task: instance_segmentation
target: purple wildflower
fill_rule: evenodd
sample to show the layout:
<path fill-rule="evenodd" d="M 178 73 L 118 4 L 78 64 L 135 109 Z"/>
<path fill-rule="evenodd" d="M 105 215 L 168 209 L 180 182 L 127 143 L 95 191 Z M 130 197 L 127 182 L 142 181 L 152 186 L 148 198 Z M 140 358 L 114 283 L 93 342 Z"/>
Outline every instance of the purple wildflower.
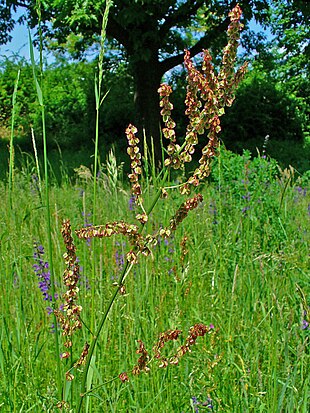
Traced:
<path fill-rule="evenodd" d="M 76 188 L 77 191 L 79 191 L 79 195 L 82 199 L 83 197 L 83 196 L 85 192 L 86 191 L 82 188 Z"/>
<path fill-rule="evenodd" d="M 119 270 L 122 270 L 124 266 L 125 262 L 125 255 L 123 251 L 126 246 L 126 242 L 121 242 L 123 243 L 116 242 L 115 245 L 122 248 L 116 250 L 115 255 L 115 261 L 117 266 Z"/>
<path fill-rule="evenodd" d="M 82 215 L 84 218 L 84 227 L 89 227 L 93 225 L 89 220 L 89 217 L 91 217 L 91 213 L 86 213 L 83 211 L 82 210 Z M 91 238 L 87 238 L 86 241 L 87 246 L 90 247 L 91 245 Z"/>
<path fill-rule="evenodd" d="M 250 201 L 251 195 L 248 191 L 246 194 L 242 196 L 243 199 L 247 201 Z"/>
<path fill-rule="evenodd" d="M 33 194 L 38 194 L 40 197 L 40 184 L 38 176 L 35 174 L 34 173 L 31 177 L 30 189 Z"/>
<path fill-rule="evenodd" d="M 170 262 L 170 263 L 174 262 L 173 253 L 174 255 L 175 251 L 173 243 L 173 237 L 172 237 L 169 239 L 162 239 L 160 236 L 158 242 L 160 246 L 161 242 L 164 246 L 167 254 L 168 255 L 164 256 L 164 260 L 168 263 Z M 167 271 L 169 275 L 173 273 L 175 269 L 171 268 Z"/>
<path fill-rule="evenodd" d="M 123 268 L 125 260 L 125 258 L 124 254 L 120 253 L 118 249 L 115 253 L 115 259 L 117 267 L 121 270 Z"/>
<path fill-rule="evenodd" d="M 217 224 L 218 224 L 217 218 L 216 220 L 218 214 L 216 205 L 216 201 L 212 200 L 211 201 L 209 205 L 209 212 L 211 216 L 212 214 L 213 218 L 212 224 L 216 225 Z"/>
<path fill-rule="evenodd" d="M 203 403 L 202 404 L 202 405 L 207 407 L 208 409 L 213 410 L 214 406 L 213 408 L 212 400 L 209 396 L 206 401 Z"/>
<path fill-rule="evenodd" d="M 121 243 L 116 241 L 115 244 L 116 247 L 118 247 L 118 249 L 116 249 L 114 256 L 116 267 L 116 274 L 112 275 L 111 274 L 111 279 L 113 282 L 117 280 L 118 279 L 118 275 L 117 274 L 123 270 L 125 263 L 125 254 L 124 250 L 127 244 L 124 242 Z"/>
<path fill-rule="evenodd" d="M 133 211 L 135 208 L 136 203 L 136 199 L 135 196 L 132 195 L 129 200 L 128 205 L 130 211 Z"/>
<path fill-rule="evenodd" d="M 52 302 L 52 297 L 49 292 L 51 285 L 49 266 L 48 262 L 43 260 L 44 254 L 44 249 L 42 245 L 35 243 L 34 246 L 35 251 L 34 252 L 33 257 L 36 262 L 33 266 L 34 271 L 39 279 L 38 286 L 42 293 L 44 301 Z"/>
<path fill-rule="evenodd" d="M 198 405 L 200 404 L 198 400 L 194 395 L 192 398 L 192 402 L 194 409 L 195 413 L 199 413 Z"/>
<path fill-rule="evenodd" d="M 294 188 L 296 189 L 295 190 L 299 193 L 298 194 L 302 196 L 306 196 L 307 192 L 307 189 L 305 188 L 300 187 L 302 186 L 298 186 Z"/>
<path fill-rule="evenodd" d="M 247 212 L 250 208 L 251 207 L 247 205 L 247 207 L 246 205 L 243 209 L 242 207 L 242 212 L 245 216 Z"/>
<path fill-rule="evenodd" d="M 304 310 L 303 315 L 304 317 L 302 321 L 301 329 L 304 330 L 310 330 L 310 324 L 308 320 L 309 320 L 308 313 L 308 312 L 310 309 L 310 307 L 308 307 L 308 311 L 306 310 Z"/>
<path fill-rule="evenodd" d="M 302 324 L 301 329 L 304 330 L 310 330 L 310 326 L 308 321 L 304 319 L 303 321 L 302 319 Z"/>
<path fill-rule="evenodd" d="M 47 308 L 46 306 L 47 314 L 50 315 L 54 312 L 53 311 L 52 307 L 48 306 Z"/>

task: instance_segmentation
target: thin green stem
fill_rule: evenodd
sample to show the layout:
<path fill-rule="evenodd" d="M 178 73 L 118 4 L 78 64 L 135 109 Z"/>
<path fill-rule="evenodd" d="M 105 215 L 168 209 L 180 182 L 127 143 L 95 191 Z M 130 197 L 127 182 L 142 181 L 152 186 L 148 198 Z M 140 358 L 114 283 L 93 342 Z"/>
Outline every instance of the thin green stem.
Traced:
<path fill-rule="evenodd" d="M 45 216 L 47 227 L 48 249 L 51 291 L 52 299 L 52 306 L 54 310 L 56 308 L 55 297 L 55 280 L 54 273 L 53 258 L 52 235 L 50 213 L 49 190 L 48 164 L 47 151 L 47 143 L 45 119 L 45 110 L 43 98 L 42 88 L 37 80 L 33 46 L 30 31 L 29 32 L 30 55 L 31 59 L 34 81 L 37 93 L 37 96 L 41 109 L 42 131 L 43 143 L 44 171 L 45 189 Z M 58 331 L 57 325 L 57 321 L 54 311 L 53 314 L 53 319 L 55 331 L 54 337 L 55 341 L 55 354 L 57 370 L 57 379 L 58 397 L 62 400 L 62 385 L 61 374 L 60 351 Z M 43 82 L 43 73 L 41 73 L 41 85 Z M 38 3 L 38 10 L 41 4 Z M 40 19 L 40 12 L 39 17 Z"/>
<path fill-rule="evenodd" d="M 97 182 L 98 160 L 99 136 L 99 128 L 100 108 L 104 99 L 106 95 L 101 98 L 102 87 L 103 73 L 104 44 L 106 37 L 106 28 L 108 19 L 109 9 L 111 5 L 111 0 L 106 0 L 106 4 L 102 22 L 101 35 L 99 56 L 98 63 L 98 82 L 99 83 L 95 82 L 95 90 L 96 112 L 95 137 L 94 169 L 93 184 L 93 201 L 92 210 L 93 222 L 96 222 L 96 214 L 97 192 Z M 92 279 L 95 280 L 96 272 L 96 265 L 95 267 L 96 257 L 95 250 L 93 250 L 93 255 L 92 259 L 93 263 L 92 270 Z M 93 285 L 92 289 L 91 300 L 91 305 L 94 309 L 95 295 L 95 290 Z M 95 326 L 95 315 L 93 311 L 91 318 L 91 330 L 94 330 Z"/>
<path fill-rule="evenodd" d="M 92 357 L 98 340 L 103 327 L 113 305 L 119 293 L 120 287 L 121 289 L 122 282 L 126 275 L 130 270 L 132 266 L 130 266 L 128 261 L 127 261 L 119 281 L 119 285 L 116 289 L 100 322 L 95 335 L 89 349 L 88 356 L 83 375 L 82 382 L 81 391 L 82 391 L 77 410 L 77 413 L 79 413 L 81 410 L 84 398 L 87 393 L 86 389 L 86 385 L 87 377 Z"/>
<path fill-rule="evenodd" d="M 159 199 L 162 194 L 162 190 L 167 179 L 169 174 L 170 168 L 167 168 L 165 171 L 164 175 L 162 179 L 160 189 L 159 189 L 154 197 L 153 201 L 152 201 L 150 206 L 147 211 L 147 215 L 149 215 L 151 213 Z"/>
<path fill-rule="evenodd" d="M 46 129 L 45 124 L 45 113 L 44 106 L 41 107 L 42 121 L 43 142 L 44 160 L 44 169 L 45 189 L 46 219 L 47 227 L 48 245 L 49 267 L 50 272 L 52 303 L 53 309 L 56 309 L 55 294 L 55 282 L 56 282 L 54 274 L 53 255 L 52 232 L 50 215 L 49 188 L 48 168 L 47 149 Z M 55 332 L 54 334 L 55 340 L 55 354 L 57 366 L 57 380 L 59 396 L 61 399 L 62 395 L 62 388 L 61 371 L 60 354 L 59 337 L 58 333 L 57 320 L 55 313 L 53 311 L 53 320 Z"/>
<path fill-rule="evenodd" d="M 108 20 L 109 10 L 112 3 L 111 0 L 106 0 L 106 4 L 102 22 L 101 33 L 100 47 L 98 63 L 98 82 L 95 83 L 95 90 L 96 112 L 95 142 L 94 165 L 94 172 L 93 195 L 93 218 L 95 222 L 96 208 L 97 182 L 98 160 L 99 134 L 99 128 L 100 108 L 104 99 L 106 95 L 101 98 L 102 87 L 103 73 L 103 62 L 105 47 L 104 49 L 104 44 L 106 37 L 106 28 Z"/>
<path fill-rule="evenodd" d="M 13 204 L 12 197 L 13 187 L 14 175 L 13 177 L 14 171 L 14 133 L 15 119 L 16 99 L 20 74 L 20 70 L 18 70 L 17 77 L 14 85 L 14 89 L 12 99 L 12 112 L 11 127 L 10 148 L 9 174 L 9 195 L 10 209 L 12 212 L 13 208 Z"/>
<path fill-rule="evenodd" d="M 86 388 L 87 377 L 92 357 L 100 335 L 107 318 L 119 294 L 120 289 L 122 286 L 123 282 L 132 269 L 133 265 L 127 261 L 125 265 L 119 280 L 117 289 L 114 293 L 100 322 L 89 349 L 87 360 L 83 374 L 81 390 L 81 395 L 79 403 L 77 410 L 77 413 L 81 411 L 82 406 L 84 397 L 87 393 Z M 169 173 L 169 168 L 167 168 L 165 172 L 161 182 L 161 186 L 155 195 L 147 212 L 147 216 L 152 212 L 162 193 L 162 189 L 168 177 Z M 139 229 L 140 233 L 143 231 L 144 226 L 145 225 L 141 224 Z"/>

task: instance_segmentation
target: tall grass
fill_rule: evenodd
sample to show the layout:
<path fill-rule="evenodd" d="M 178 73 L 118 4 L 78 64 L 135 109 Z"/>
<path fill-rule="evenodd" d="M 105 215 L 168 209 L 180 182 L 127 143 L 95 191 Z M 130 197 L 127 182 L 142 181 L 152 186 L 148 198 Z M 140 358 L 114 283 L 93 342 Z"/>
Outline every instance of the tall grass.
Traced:
<path fill-rule="evenodd" d="M 54 311 L 55 309 L 55 300 L 56 294 L 55 289 L 53 249 L 51 223 L 50 201 L 49 186 L 48 161 L 47 144 L 45 121 L 45 114 L 43 88 L 43 70 L 42 49 L 42 45 L 40 49 L 40 72 L 41 82 L 39 82 L 36 71 L 35 59 L 34 58 L 34 52 L 31 35 L 29 29 L 29 34 L 30 56 L 32 65 L 34 82 L 37 93 L 37 97 L 41 112 L 42 126 L 43 154 L 44 168 L 44 181 L 45 185 L 44 202 L 47 235 L 48 241 L 47 243 L 49 260 L 48 261 L 50 276 L 51 304 Z M 58 329 L 57 321 L 54 314 L 54 324 L 55 332 L 54 336 L 55 350 L 55 357 L 57 368 L 57 385 L 59 393 L 59 397 L 61 397 L 61 369 L 59 356 L 60 352 Z M 40 19 L 41 13 L 40 9 L 41 5 L 39 1 L 37 5 L 37 10 L 39 18 L 39 28 L 40 26 Z M 39 183 L 42 178 L 38 176 Z M 36 161 L 36 166 L 39 164 Z M 40 36 L 41 40 L 42 36 Z"/>
<path fill-rule="evenodd" d="M 15 83 L 14 88 L 12 99 L 12 112 L 11 131 L 9 157 L 10 155 L 9 162 L 9 180 L 8 178 L 9 184 L 9 202 L 11 211 L 13 207 L 12 200 L 13 185 L 14 179 L 14 137 L 15 119 L 16 103 L 16 99 L 20 75 L 20 71 L 18 71 Z"/>
<path fill-rule="evenodd" d="M 243 69 L 236 76 L 232 69 L 237 43 L 239 8 L 231 13 L 232 23 L 220 73 L 215 77 L 206 51 L 202 74 L 195 69 L 187 52 L 185 58 L 189 81 L 187 109 L 189 116 L 189 125 L 183 146 L 176 143 L 169 99 L 171 89 L 166 84 L 160 87 L 162 113 L 165 126 L 162 133 L 169 143 L 164 167 L 157 177 L 146 156 L 143 170 L 135 129 L 131 124 L 126 131 L 131 166 L 130 187 L 124 181 L 112 151 L 103 166 L 96 155 L 94 173 L 86 167 L 78 168 L 74 181 L 65 178 L 61 187 L 49 179 L 42 89 L 37 78 L 32 50 L 34 77 L 42 110 L 45 196 L 43 206 L 40 189 L 30 171 L 38 169 L 35 161 L 27 160 L 27 167 L 15 172 L 15 190 L 1 182 L 2 210 L 0 249 L 1 302 L 0 407 L 5 411 L 43 411 L 180 412 L 201 411 L 252 412 L 307 412 L 309 407 L 309 284 L 309 233 L 306 224 L 309 219 L 309 201 L 307 176 L 296 178 L 293 168 L 282 171 L 274 160 L 259 156 L 252 160 L 247 150 L 240 157 L 218 147 L 219 157 L 210 164 L 218 145 L 219 118 L 223 113 L 222 103 L 233 99 L 233 90 L 216 87 L 222 83 L 237 84 Z M 190 160 L 198 135 L 208 129 L 209 141 L 203 150 L 199 167 L 185 177 L 183 165 Z M 217 99 L 206 99 L 201 111 L 197 110 L 197 80 L 202 89 Z M 4 210 L 13 193 L 15 213 L 10 217 Z M 190 190 L 199 184 L 201 193 L 188 198 Z M 78 237 L 72 238 L 68 218 Z M 97 90 L 97 104 L 100 97 L 100 84 Z M 64 337 L 60 344 L 59 329 Z"/>
<path fill-rule="evenodd" d="M 280 206 L 285 176 L 277 171 L 275 162 L 258 158 L 250 162 L 246 154 L 242 157 L 223 151 L 218 169 L 216 165 L 208 183 L 203 189 L 204 204 L 197 209 L 168 243 L 162 242 L 154 249 L 152 260 L 141 260 L 126 286 L 126 292 L 115 304 L 98 345 L 95 359 L 92 363 L 92 411 L 178 411 L 209 410 L 201 404 L 211 398 L 215 411 L 236 412 L 254 411 L 307 412 L 309 407 L 309 329 L 303 329 L 309 297 L 309 233 L 307 229 L 309 196 L 307 182 L 290 182 Z M 14 219 L 1 222 L 1 349 L 0 356 L 1 378 L 0 398 L 3 411 L 54 411 L 58 399 L 53 380 L 55 376 L 54 338 L 51 329 L 52 318 L 47 314 L 32 266 L 33 262 L 32 240 L 36 239 L 47 246 L 46 223 L 37 192 L 33 192 L 31 175 L 16 172 L 16 202 L 19 206 Z M 88 257 L 90 247 L 77 240 L 80 263 L 82 267 L 80 283 L 80 301 L 83 308 L 83 321 L 88 325 L 94 312 L 99 317 L 115 292 L 114 284 L 122 265 L 120 258 L 126 249 L 121 238 L 94 242 L 91 248 L 96 248 L 100 270 L 96 283 L 95 308 L 90 307 L 89 275 L 92 271 L 92 264 Z M 137 362 L 137 339 L 142 339 L 149 352 L 163 330 L 179 328 L 184 332 L 183 342 L 191 325 L 199 321 L 215 326 L 214 333 L 198 341 L 192 352 L 184 357 L 178 365 L 162 369 L 152 365 L 150 373 L 131 377 L 129 383 L 122 383 L 117 376 L 124 371 L 129 372 Z M 74 228 L 83 225 L 84 200 L 91 203 L 93 183 L 77 176 L 75 185 L 51 186 L 50 191 L 52 236 L 55 256 L 60 257 L 64 249 L 59 229 L 62 217 L 70 217 Z M 98 219 L 102 222 L 121 217 L 130 221 L 135 213 L 128 208 L 130 193 L 119 180 L 117 203 L 107 180 L 103 177 L 98 183 Z M 180 203 L 181 196 L 176 194 L 169 205 L 162 199 L 154 213 L 154 222 L 164 225 L 170 217 L 172 208 Z M 64 291 L 61 286 L 62 261 L 56 258 L 54 268 L 59 293 Z M 247 178 L 254 201 L 243 198 L 240 189 Z M 85 332 L 76 337 L 76 348 L 81 350 L 86 339 Z M 182 261 L 181 240 L 187 235 L 187 253 Z M 8 200 L 8 187 L 1 183 L 0 189 L 3 200 Z M 167 355 L 173 353 L 172 342 L 166 349 Z M 1 205 L 1 216 L 6 216 L 4 201 Z M 194 407 L 192 397 L 202 403 Z M 267 184 L 263 192 L 260 186 Z"/>

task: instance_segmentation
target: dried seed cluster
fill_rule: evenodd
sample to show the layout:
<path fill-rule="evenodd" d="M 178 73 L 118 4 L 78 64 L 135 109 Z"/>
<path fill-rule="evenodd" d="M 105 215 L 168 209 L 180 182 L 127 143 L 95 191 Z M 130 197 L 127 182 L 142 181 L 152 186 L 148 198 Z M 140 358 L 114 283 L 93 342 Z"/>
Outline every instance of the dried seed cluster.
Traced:
<path fill-rule="evenodd" d="M 192 198 L 190 198 L 183 203 L 177 211 L 175 215 L 171 218 L 169 227 L 160 229 L 153 234 L 148 234 L 144 236 L 139 232 L 139 228 L 135 225 L 126 223 L 123 221 L 108 223 L 104 225 L 84 227 L 75 231 L 78 237 L 82 239 L 89 239 L 95 237 L 99 238 L 108 237 L 117 234 L 121 234 L 127 236 L 133 248 L 126 254 L 127 261 L 131 264 L 136 264 L 140 253 L 145 256 L 151 255 L 151 248 L 157 245 L 159 237 L 166 238 L 170 238 L 172 231 L 176 230 L 178 225 L 186 218 L 190 210 L 195 209 L 203 200 L 202 194 L 198 194 Z"/>
<path fill-rule="evenodd" d="M 161 112 L 165 126 L 162 134 L 170 141 L 167 150 L 168 156 L 165 161 L 165 166 L 171 166 L 176 169 L 183 167 L 185 163 L 190 162 L 198 141 L 198 136 L 204 134 L 208 129 L 208 142 L 202 150 L 202 155 L 199 161 L 200 165 L 189 179 L 180 188 L 181 193 L 186 194 L 190 193 L 190 185 L 198 186 L 200 182 L 210 174 L 210 158 L 216 155 L 216 149 L 218 145 L 218 135 L 221 130 L 220 118 L 224 113 L 224 106 L 231 106 L 234 99 L 234 93 L 246 70 L 246 65 L 242 66 L 235 74 L 234 68 L 242 24 L 240 22 L 241 10 L 238 4 L 229 15 L 231 22 L 227 31 L 228 43 L 224 50 L 220 72 L 216 75 L 212 62 L 212 58 L 208 50 L 203 50 L 203 59 L 201 72 L 195 68 L 188 50 L 185 51 L 184 62 L 187 72 L 187 92 L 185 101 L 186 109 L 185 113 L 188 117 L 189 121 L 186 132 L 185 141 L 181 148 L 176 142 L 175 124 L 171 117 L 173 106 L 169 100 L 172 90 L 170 86 L 163 84 L 159 88 Z"/>
<path fill-rule="evenodd" d="M 82 365 L 86 364 L 87 357 L 88 355 L 89 348 L 89 344 L 86 342 L 83 349 L 81 354 L 78 360 L 74 363 L 74 367 L 78 367 Z"/>
<path fill-rule="evenodd" d="M 131 184 L 131 191 L 133 195 L 136 199 L 138 204 L 142 204 L 141 193 L 141 187 L 139 183 L 139 177 L 142 173 L 141 162 L 141 154 L 138 147 L 139 141 L 138 137 L 135 136 L 137 132 L 137 128 L 130 124 L 127 128 L 125 133 L 126 133 L 128 144 L 127 152 L 130 157 L 131 161 L 131 172 L 128 176 L 130 180 Z"/>
<path fill-rule="evenodd" d="M 114 221 L 104 225 L 92 226 L 84 227 L 80 229 L 75 231 L 77 235 L 80 239 L 87 239 L 97 237 L 95 238 L 111 237 L 112 235 L 121 234 L 128 237 L 131 243 L 131 244 L 135 245 L 139 236 L 138 228 L 136 225 L 132 224 L 125 223 L 124 221 Z"/>
<path fill-rule="evenodd" d="M 169 365 L 168 364 L 167 359 L 162 357 L 161 352 L 165 344 L 169 341 L 177 340 L 179 336 L 182 332 L 181 330 L 168 330 L 167 332 L 161 333 L 158 341 L 154 347 L 153 346 L 154 357 L 157 359 L 161 359 L 162 363 Z"/>
<path fill-rule="evenodd" d="M 185 258 L 187 255 L 189 251 L 187 245 L 188 239 L 189 238 L 185 235 L 182 239 L 180 243 L 181 250 L 180 261 L 181 266 L 184 267 L 184 264 Z"/>
<path fill-rule="evenodd" d="M 62 335 L 66 337 L 65 347 L 70 348 L 72 345 L 71 337 L 75 330 L 80 329 L 82 325 L 80 318 L 80 314 L 82 310 L 82 307 L 76 303 L 79 290 L 77 285 L 79 280 L 79 266 L 77 262 L 76 252 L 76 248 L 73 241 L 71 230 L 71 225 L 69 220 L 62 221 L 63 222 L 61 231 L 67 251 L 63 256 L 65 261 L 66 267 L 63 276 L 64 285 L 66 286 L 67 290 L 63 295 L 65 302 L 62 308 L 62 311 L 58 310 L 54 310 L 56 317 L 62 328 Z M 66 358 L 67 353 L 63 353 L 63 358 Z"/>
<path fill-rule="evenodd" d="M 213 325 L 207 326 L 201 323 L 197 323 L 192 327 L 190 329 L 184 345 L 180 346 L 177 350 L 176 353 L 169 357 L 166 357 L 161 354 L 162 350 L 167 342 L 177 340 L 182 333 L 182 331 L 177 329 L 168 331 L 161 333 L 157 342 L 153 348 L 153 358 L 159 361 L 159 367 L 162 368 L 166 367 L 170 364 L 178 364 L 181 357 L 185 355 L 186 353 L 191 351 L 191 347 L 195 344 L 198 337 L 203 337 L 204 335 L 213 331 L 214 327 Z M 146 372 L 150 371 L 149 363 L 151 362 L 151 358 L 142 341 L 138 340 L 139 344 L 139 348 L 136 352 L 141 355 L 138 360 L 137 365 L 135 365 L 132 371 L 132 374 L 136 375 L 141 373 L 142 371 Z M 127 373 L 126 376 L 128 380 Z"/>
<path fill-rule="evenodd" d="M 203 201 L 203 197 L 200 193 L 195 196 L 185 201 L 177 211 L 175 215 L 170 221 L 170 227 L 172 231 L 176 230 L 177 226 L 186 218 L 190 210 L 195 209 L 198 205 L 200 203 Z"/>
<path fill-rule="evenodd" d="M 188 336 L 186 340 L 185 344 L 178 349 L 176 357 L 178 358 L 182 357 L 186 353 L 191 351 L 190 347 L 194 345 L 196 341 L 199 336 L 203 337 L 206 333 L 210 332 L 213 328 L 209 326 L 209 327 L 201 323 L 198 323 L 194 325 L 194 326 L 190 328 Z"/>
<path fill-rule="evenodd" d="M 147 373 L 150 370 L 148 366 L 147 365 L 149 360 L 149 356 L 144 344 L 141 340 L 138 340 L 139 345 L 139 349 L 135 352 L 138 354 L 141 354 L 137 362 L 137 365 L 135 365 L 132 371 L 132 374 L 136 375 L 141 373 L 142 371 Z"/>

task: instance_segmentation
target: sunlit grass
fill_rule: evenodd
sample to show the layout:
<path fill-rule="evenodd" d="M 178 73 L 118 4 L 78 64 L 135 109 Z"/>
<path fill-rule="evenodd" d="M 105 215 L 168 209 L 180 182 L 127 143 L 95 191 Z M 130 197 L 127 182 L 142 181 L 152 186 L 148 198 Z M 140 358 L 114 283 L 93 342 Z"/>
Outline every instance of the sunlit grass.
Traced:
<path fill-rule="evenodd" d="M 203 404 L 210 396 L 215 411 L 236 412 L 255 411 L 308 411 L 309 403 L 309 329 L 302 329 L 305 307 L 302 292 L 309 304 L 309 231 L 307 225 L 309 221 L 307 181 L 284 183 L 288 177 L 276 171 L 276 164 L 262 158 L 252 163 L 245 157 L 233 156 L 223 152 L 209 183 L 203 188 L 204 204 L 191 214 L 167 244 L 162 242 L 155 248 L 151 259 L 141 259 L 126 281 L 126 294 L 115 304 L 95 354 L 96 362 L 92 370 L 92 386 L 91 411 L 139 411 L 154 412 L 211 410 Z M 47 313 L 33 268 L 33 240 L 47 246 L 44 210 L 31 175 L 22 171 L 15 176 L 14 204 L 18 206 L 12 216 L 7 209 L 9 192 L 7 185 L 1 182 L 1 259 L 0 263 L 1 285 L 1 348 L 0 356 L 1 380 L 1 407 L 3 411 L 53 411 L 57 399 L 52 320 Z M 92 241 L 90 246 L 76 239 L 81 268 L 80 302 L 83 307 L 83 319 L 87 325 L 92 314 L 100 315 L 115 289 L 113 284 L 122 264 L 119 258 L 126 249 L 120 237 Z M 74 229 L 84 226 L 86 214 L 90 223 L 92 219 L 87 208 L 92 198 L 92 178 L 84 171 L 73 184 L 52 185 L 50 189 L 51 222 L 57 292 L 63 292 L 61 281 L 64 265 L 61 258 L 64 249 L 59 230 L 63 218 L 70 218 Z M 184 332 L 179 344 L 167 343 L 167 355 L 185 340 L 189 328 L 197 322 L 214 325 L 214 332 L 199 340 L 192 352 L 181 359 L 179 365 L 161 369 L 154 362 L 149 373 L 130 377 L 129 383 L 122 383 L 117 376 L 124 371 L 130 372 L 137 361 L 137 340 L 141 338 L 150 352 L 160 333 L 169 329 L 180 329 Z M 98 182 L 98 202 L 96 214 L 99 223 L 121 218 L 132 221 L 134 212 L 129 210 L 129 192 L 120 180 L 113 188 L 107 175 L 102 175 Z M 170 204 L 161 201 L 154 217 L 156 225 L 165 225 L 170 220 L 172 204 L 179 205 L 181 200 L 175 195 Z M 86 337 L 81 333 L 74 344 L 77 355 L 82 350 Z M 91 256 L 95 249 L 99 268 L 93 276 Z M 188 252 L 182 261 L 181 241 L 186 234 Z M 91 294 L 88 285 L 95 286 L 95 308 L 90 308 Z M 201 404 L 195 405 L 195 396 Z"/>

